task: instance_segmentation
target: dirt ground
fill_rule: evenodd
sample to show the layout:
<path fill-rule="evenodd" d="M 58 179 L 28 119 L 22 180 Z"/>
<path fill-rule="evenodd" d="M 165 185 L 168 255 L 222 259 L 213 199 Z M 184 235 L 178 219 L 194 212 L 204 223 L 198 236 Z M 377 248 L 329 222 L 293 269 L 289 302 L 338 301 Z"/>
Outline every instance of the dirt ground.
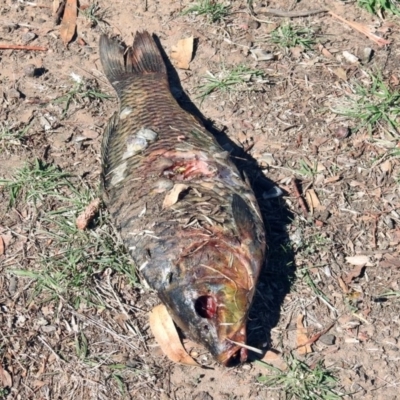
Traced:
<path fill-rule="evenodd" d="M 399 399 L 400 388 L 400 170 L 399 112 L 400 48 L 400 18 L 386 14 L 384 19 L 366 12 L 353 1 L 325 0 L 275 0 L 253 3 L 253 17 L 246 1 L 231 1 L 228 15 L 215 23 L 203 15 L 181 13 L 194 3 L 189 1 L 126 0 L 81 2 L 76 34 L 68 46 L 63 45 L 51 0 L 3 0 L 0 10 L 0 44 L 43 46 L 46 51 L 0 50 L 0 180 L 0 310 L 0 399 L 187 399 L 208 400 L 310 398 Z M 269 246 L 269 256 L 260 278 L 255 301 L 249 315 L 249 345 L 278 352 L 278 364 L 291 355 L 315 370 L 319 363 L 336 378 L 334 388 L 337 398 L 322 394 L 299 395 L 287 381 L 269 386 L 258 379 L 271 373 L 267 367 L 253 361 L 230 369 L 217 365 L 206 351 L 189 342 L 186 347 L 207 368 L 201 369 L 173 364 L 162 354 L 149 329 L 148 313 L 158 302 L 156 295 L 142 285 L 124 253 L 104 209 L 85 233 L 74 230 L 75 218 L 96 195 L 99 185 L 101 136 L 108 119 L 117 107 L 117 100 L 101 69 L 97 45 L 101 33 L 119 36 L 129 46 L 136 31 L 145 29 L 157 35 L 167 55 L 180 38 L 195 37 L 195 50 L 189 70 L 171 70 L 171 86 L 178 101 L 202 119 L 241 168 L 249 174 L 265 220 Z M 370 129 L 351 117 L 336 112 L 351 103 L 357 83 L 371 89 L 371 74 L 379 75 L 393 95 L 389 103 L 392 128 L 382 118 Z M 293 11 L 328 9 L 349 21 L 359 22 L 392 44 L 382 46 L 325 12 L 291 19 L 265 13 L 268 8 Z M 217 77 L 241 65 L 259 73 L 251 74 L 231 90 L 216 90 L 201 99 L 200 95 L 210 73 Z M 284 46 L 272 41 L 272 32 L 289 23 L 313 31 L 315 44 Z M 311 347 L 309 354 L 300 354 L 297 348 L 301 315 Z M 261 49 L 267 60 L 256 59 L 253 49 Z M 8 182 L 21 182 L 11 190 Z"/>

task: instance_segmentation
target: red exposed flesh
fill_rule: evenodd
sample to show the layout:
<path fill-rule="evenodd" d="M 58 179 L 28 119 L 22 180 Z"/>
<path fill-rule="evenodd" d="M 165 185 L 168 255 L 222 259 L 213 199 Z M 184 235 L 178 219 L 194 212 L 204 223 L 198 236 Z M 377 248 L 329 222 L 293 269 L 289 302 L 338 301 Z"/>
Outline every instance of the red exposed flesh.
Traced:
<path fill-rule="evenodd" d="M 217 306 L 216 302 L 212 296 L 201 296 L 196 300 L 195 305 L 195 309 L 199 316 L 203 318 L 210 319 L 214 317 L 215 317 L 217 310 Z"/>
<path fill-rule="evenodd" d="M 183 180 L 191 179 L 197 176 L 213 176 L 214 172 L 212 171 L 207 163 L 201 160 L 191 159 L 193 160 L 181 160 L 177 161 L 170 167 L 163 172 L 167 174 L 172 174 L 178 179 L 185 179 Z"/>

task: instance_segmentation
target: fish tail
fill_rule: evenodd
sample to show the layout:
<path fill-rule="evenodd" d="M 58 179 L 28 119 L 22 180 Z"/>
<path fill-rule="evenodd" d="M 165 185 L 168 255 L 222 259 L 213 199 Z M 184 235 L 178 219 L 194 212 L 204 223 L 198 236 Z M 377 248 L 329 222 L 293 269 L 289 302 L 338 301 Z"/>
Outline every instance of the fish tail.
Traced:
<path fill-rule="evenodd" d="M 101 36 L 99 45 L 100 51 L 100 58 L 106 77 L 119 93 L 124 85 L 124 81 L 133 75 L 147 74 L 151 73 L 167 75 L 165 64 L 159 49 L 156 44 L 152 36 L 146 31 L 136 33 L 132 47 L 125 51 L 124 47 L 115 40 L 111 39 L 104 35 Z"/>

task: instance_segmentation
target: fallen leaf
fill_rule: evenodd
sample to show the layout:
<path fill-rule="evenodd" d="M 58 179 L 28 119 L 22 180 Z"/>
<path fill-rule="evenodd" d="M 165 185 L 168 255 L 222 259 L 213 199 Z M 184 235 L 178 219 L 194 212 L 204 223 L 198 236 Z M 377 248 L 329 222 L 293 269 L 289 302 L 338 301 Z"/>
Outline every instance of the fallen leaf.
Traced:
<path fill-rule="evenodd" d="M 41 388 L 45 385 L 46 385 L 46 382 L 44 381 L 39 380 L 35 380 L 33 383 L 34 388 L 37 390 Z"/>
<path fill-rule="evenodd" d="M 193 53 L 194 39 L 193 37 L 188 37 L 190 38 L 180 39 L 176 46 L 172 46 L 171 53 L 170 55 L 176 67 L 182 69 L 189 69 L 189 65 L 192 58 Z"/>
<path fill-rule="evenodd" d="M 287 369 L 287 365 L 279 351 L 272 349 L 266 352 L 264 356 L 264 357 L 260 360 L 266 363 L 271 364 L 276 367 L 283 371 Z"/>
<path fill-rule="evenodd" d="M 291 53 L 294 58 L 300 58 L 304 50 L 303 47 L 299 46 L 294 47 L 290 48 L 290 51 Z"/>
<path fill-rule="evenodd" d="M 386 255 L 384 260 L 380 261 L 379 264 L 380 267 L 389 268 L 399 268 L 400 270 L 400 259 L 397 257 L 389 255 Z"/>
<path fill-rule="evenodd" d="M 372 266 L 372 265 L 368 256 L 364 255 L 355 255 L 357 256 L 352 256 L 346 257 L 346 261 L 351 264 L 353 265 L 360 266 Z"/>
<path fill-rule="evenodd" d="M 341 181 L 341 176 L 339 175 L 335 175 L 337 176 L 333 176 L 325 179 L 324 182 L 326 184 L 334 183 L 339 181 L 340 179 Z"/>
<path fill-rule="evenodd" d="M 77 0 L 67 0 L 60 28 L 60 35 L 63 42 L 66 45 L 71 41 L 75 33 L 76 28 L 77 12 Z"/>
<path fill-rule="evenodd" d="M 189 186 L 185 184 L 175 184 L 173 187 L 166 195 L 163 202 L 163 209 L 167 208 L 173 205 L 178 201 L 180 193 L 187 189 L 188 189 Z"/>
<path fill-rule="evenodd" d="M 321 205 L 316 193 L 313 189 L 308 189 L 305 194 L 306 195 L 306 199 L 309 206 L 310 212 L 313 213 L 313 210 L 319 208 Z"/>
<path fill-rule="evenodd" d="M 53 0 L 52 7 L 53 14 L 55 14 L 59 8 L 60 4 L 60 0 Z"/>
<path fill-rule="evenodd" d="M 335 69 L 334 68 L 333 72 L 337 77 L 345 81 L 347 81 L 347 74 L 345 70 L 342 68 L 340 67 Z"/>
<path fill-rule="evenodd" d="M 357 265 L 355 268 L 343 277 L 343 281 L 348 284 L 351 283 L 352 280 L 360 276 L 362 273 L 364 269 L 364 265 Z"/>
<path fill-rule="evenodd" d="M 7 371 L 3 368 L 1 364 L 0 365 L 0 382 L 2 387 L 7 388 L 11 388 L 12 386 L 12 380 L 11 376 L 8 371 Z"/>
<path fill-rule="evenodd" d="M 303 315 L 299 314 L 297 318 L 297 350 L 300 355 L 304 355 L 309 353 L 313 351 L 312 350 L 311 346 L 308 342 L 309 340 L 307 334 L 307 329 L 304 327 L 303 322 Z"/>
<path fill-rule="evenodd" d="M 332 53 L 321 44 L 320 43 L 318 47 L 319 49 L 319 50 L 322 54 L 323 55 L 327 58 L 332 59 L 334 57 Z"/>
<path fill-rule="evenodd" d="M 83 213 L 80 214 L 76 220 L 76 225 L 79 230 L 83 230 L 87 228 L 88 225 L 97 213 L 99 209 L 101 202 L 100 198 L 96 198 L 87 206 Z"/>
<path fill-rule="evenodd" d="M 338 280 L 339 285 L 344 293 L 348 293 L 349 291 L 347 284 L 345 283 L 343 279 L 342 279 L 339 275 Z"/>
<path fill-rule="evenodd" d="M 387 160 L 381 164 L 380 167 L 382 171 L 388 173 L 390 175 L 392 171 L 392 164 L 390 160 Z"/>
<path fill-rule="evenodd" d="M 149 321 L 151 330 L 156 340 L 160 346 L 163 352 L 171 361 L 182 364 L 192 366 L 200 366 L 185 350 L 181 342 L 177 331 L 173 321 L 166 307 L 162 304 L 154 307 L 150 314 Z"/>
<path fill-rule="evenodd" d="M 4 255 L 5 251 L 5 247 L 3 239 L 1 235 L 0 236 L 0 255 Z"/>

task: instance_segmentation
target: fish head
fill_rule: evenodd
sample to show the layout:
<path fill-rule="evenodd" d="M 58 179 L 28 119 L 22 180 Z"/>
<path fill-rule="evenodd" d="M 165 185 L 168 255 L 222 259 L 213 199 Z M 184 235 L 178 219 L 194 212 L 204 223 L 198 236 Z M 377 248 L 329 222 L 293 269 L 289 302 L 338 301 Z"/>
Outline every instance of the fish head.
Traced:
<path fill-rule="evenodd" d="M 249 265 L 244 265 L 243 257 L 238 257 L 215 247 L 204 250 L 202 254 L 207 253 L 207 259 L 210 260 L 209 265 L 202 263 L 198 256 L 184 260 L 185 270 L 190 269 L 190 273 L 181 274 L 181 279 L 172 280 L 170 285 L 164 290 L 159 291 L 159 296 L 169 310 L 171 316 L 180 329 L 193 340 L 204 345 L 211 353 L 218 362 L 228 366 L 247 359 L 247 349 L 243 346 L 246 342 L 246 326 L 248 313 L 254 293 L 254 280 L 249 272 Z M 200 257 L 204 261 L 204 256 Z"/>

